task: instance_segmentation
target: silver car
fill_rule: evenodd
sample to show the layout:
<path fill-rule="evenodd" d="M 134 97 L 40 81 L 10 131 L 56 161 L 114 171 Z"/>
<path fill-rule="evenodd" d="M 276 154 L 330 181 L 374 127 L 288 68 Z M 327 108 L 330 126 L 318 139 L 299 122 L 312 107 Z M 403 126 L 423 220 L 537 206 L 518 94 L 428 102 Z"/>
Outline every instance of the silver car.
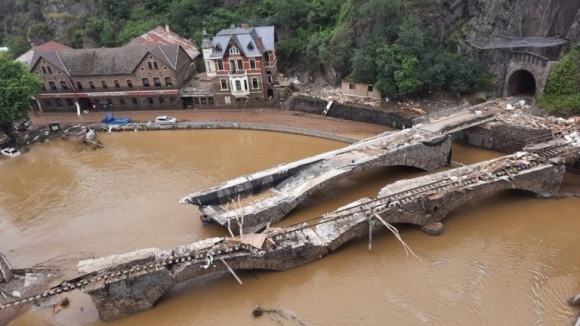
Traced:
<path fill-rule="evenodd" d="M 169 116 L 158 116 L 155 120 L 156 123 L 161 124 L 173 124 L 177 123 L 177 119 L 173 117 Z"/>

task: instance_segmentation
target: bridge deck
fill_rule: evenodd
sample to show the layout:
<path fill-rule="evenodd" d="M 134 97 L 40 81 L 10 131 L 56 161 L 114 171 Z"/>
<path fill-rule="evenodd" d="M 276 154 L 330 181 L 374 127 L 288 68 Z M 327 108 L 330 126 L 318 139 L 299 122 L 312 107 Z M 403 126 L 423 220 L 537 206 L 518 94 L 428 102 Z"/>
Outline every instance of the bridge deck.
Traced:
<path fill-rule="evenodd" d="M 418 167 L 428 171 L 446 165 L 450 144 L 443 144 L 444 148 L 437 150 L 430 145 L 426 146 L 421 143 L 435 142 L 441 137 L 453 132 L 495 120 L 495 114 L 501 109 L 496 101 L 490 101 L 446 116 L 415 127 L 410 129 L 386 133 L 364 140 L 341 149 L 332 151 L 234 179 L 212 188 L 194 193 L 182 198 L 180 202 L 199 206 L 202 213 L 223 226 L 229 226 L 234 232 L 238 232 L 240 227 L 247 232 L 255 232 L 262 228 L 269 222 L 276 222 L 280 220 L 305 198 L 309 194 L 329 183 L 369 169 L 385 166 L 402 165 Z M 243 215 L 245 216 L 243 226 L 232 222 Z M 261 195 L 269 189 L 274 190 L 265 195 Z M 242 205 L 240 198 L 244 200 Z"/>

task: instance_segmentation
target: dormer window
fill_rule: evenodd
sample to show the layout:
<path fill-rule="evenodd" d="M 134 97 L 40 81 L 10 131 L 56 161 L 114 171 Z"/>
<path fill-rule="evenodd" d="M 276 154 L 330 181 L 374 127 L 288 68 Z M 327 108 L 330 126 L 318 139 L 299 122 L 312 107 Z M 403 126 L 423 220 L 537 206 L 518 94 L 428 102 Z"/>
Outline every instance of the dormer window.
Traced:
<path fill-rule="evenodd" d="M 230 54 L 239 54 L 239 49 L 237 47 L 233 47 L 233 45 L 230 49 Z"/>
<path fill-rule="evenodd" d="M 254 49 L 254 45 L 251 43 L 253 42 L 249 42 L 247 47 L 249 51 L 250 50 L 253 50 Z"/>
<path fill-rule="evenodd" d="M 220 52 L 222 51 L 222 47 L 219 45 L 221 44 L 217 44 L 214 48 L 214 49 L 216 52 Z"/>

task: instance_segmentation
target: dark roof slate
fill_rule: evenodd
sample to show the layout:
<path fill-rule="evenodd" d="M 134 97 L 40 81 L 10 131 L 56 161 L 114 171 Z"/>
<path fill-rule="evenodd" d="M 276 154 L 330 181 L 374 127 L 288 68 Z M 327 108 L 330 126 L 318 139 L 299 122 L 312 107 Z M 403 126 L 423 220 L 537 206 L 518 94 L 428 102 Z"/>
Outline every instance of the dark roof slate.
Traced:
<path fill-rule="evenodd" d="M 177 62 L 180 50 L 179 44 L 159 46 L 143 46 L 136 44 L 131 44 L 123 47 L 111 48 L 77 49 L 68 49 L 60 51 L 39 52 L 35 51 L 29 67 L 31 69 L 34 67 L 39 59 L 43 58 L 59 68 L 71 76 L 110 75 L 131 74 L 145 57 L 149 53 L 173 69 L 177 69 Z"/>

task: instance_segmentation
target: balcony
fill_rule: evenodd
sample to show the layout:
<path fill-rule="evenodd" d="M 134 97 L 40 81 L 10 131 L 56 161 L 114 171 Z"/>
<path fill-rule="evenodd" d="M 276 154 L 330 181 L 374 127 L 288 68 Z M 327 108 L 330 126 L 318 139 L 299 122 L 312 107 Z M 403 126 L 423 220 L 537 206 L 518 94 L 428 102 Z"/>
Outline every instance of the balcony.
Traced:
<path fill-rule="evenodd" d="M 229 76 L 241 76 L 246 75 L 246 71 L 241 69 L 232 69 L 228 72 L 229 74 Z"/>

